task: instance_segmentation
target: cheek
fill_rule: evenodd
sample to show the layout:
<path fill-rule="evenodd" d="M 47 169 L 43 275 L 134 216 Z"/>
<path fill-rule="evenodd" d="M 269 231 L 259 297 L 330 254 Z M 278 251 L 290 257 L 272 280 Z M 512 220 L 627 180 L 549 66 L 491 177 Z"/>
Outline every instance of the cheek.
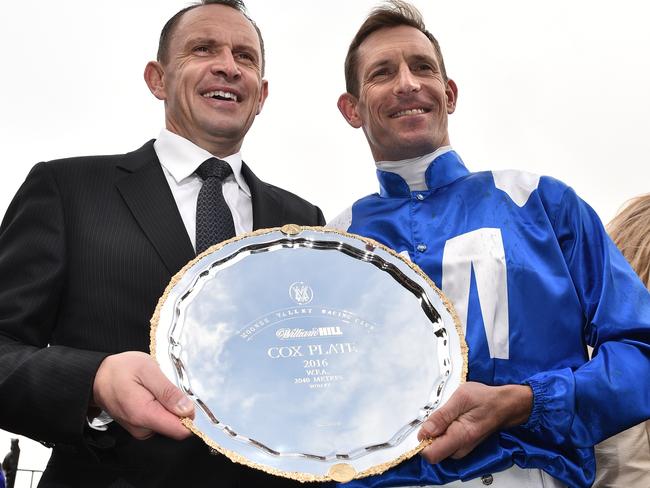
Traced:
<path fill-rule="evenodd" d="M 371 127 L 374 132 L 379 133 L 386 133 L 387 131 L 385 125 L 390 121 L 382 115 L 381 107 L 378 103 L 377 105 L 372 107 L 372 109 L 368 111 L 368 120 Z"/>
<path fill-rule="evenodd" d="M 384 114 L 385 102 L 388 97 L 380 90 L 373 90 L 369 97 L 367 98 L 368 102 L 368 112 L 373 119 L 378 122 L 384 119 Z"/>
<path fill-rule="evenodd" d="M 378 132 L 383 131 L 383 126 L 380 118 L 375 112 L 371 112 L 369 115 L 369 124 L 371 128 L 374 132 Z"/>
<path fill-rule="evenodd" d="M 376 123 L 380 118 L 381 111 L 382 107 L 380 95 L 376 93 L 376 90 L 366 90 L 360 94 L 360 101 L 358 107 L 359 116 L 364 119 L 365 122 Z"/>

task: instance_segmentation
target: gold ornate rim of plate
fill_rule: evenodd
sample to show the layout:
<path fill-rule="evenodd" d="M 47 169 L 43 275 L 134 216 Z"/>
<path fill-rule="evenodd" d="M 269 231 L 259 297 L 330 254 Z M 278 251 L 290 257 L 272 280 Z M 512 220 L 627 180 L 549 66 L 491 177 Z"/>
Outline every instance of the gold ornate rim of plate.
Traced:
<path fill-rule="evenodd" d="M 296 224 L 287 224 L 281 227 L 261 229 L 234 237 L 212 246 L 190 261 L 179 271 L 173 276 L 159 300 L 151 320 L 150 337 L 150 354 L 156 361 L 156 333 L 160 318 L 161 311 L 172 289 L 182 278 L 184 274 L 205 256 L 219 250 L 229 244 L 250 237 L 259 236 L 279 231 L 286 235 L 291 236 L 297 235 L 304 231 L 313 231 L 337 234 L 362 241 L 369 245 L 383 250 L 406 264 L 429 284 L 438 295 L 452 319 L 459 338 L 462 359 L 461 384 L 466 381 L 468 369 L 468 349 L 458 315 L 450 301 L 427 275 L 414 263 L 406 259 L 390 248 L 372 239 L 332 228 L 317 226 L 300 226 Z M 388 462 L 373 466 L 359 473 L 351 466 L 343 463 L 332 471 L 335 465 L 330 468 L 330 474 L 320 476 L 299 472 L 289 472 L 254 462 L 236 452 L 223 448 L 198 429 L 190 418 L 181 418 L 181 422 L 211 448 L 224 455 L 232 461 L 270 474 L 304 482 L 318 482 L 331 481 L 344 482 L 375 475 L 381 474 L 400 463 L 414 456 L 431 443 L 431 440 L 424 440 L 411 450 Z M 341 479 L 335 479 L 333 475 Z"/>

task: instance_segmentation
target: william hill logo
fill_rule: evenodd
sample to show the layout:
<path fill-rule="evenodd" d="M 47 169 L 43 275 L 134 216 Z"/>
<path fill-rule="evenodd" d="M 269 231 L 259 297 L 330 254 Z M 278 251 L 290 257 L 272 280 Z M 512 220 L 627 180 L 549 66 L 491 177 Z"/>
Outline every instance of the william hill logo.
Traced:
<path fill-rule="evenodd" d="M 276 337 L 283 339 L 305 338 L 312 337 L 318 337 L 339 336 L 344 335 L 339 326 L 333 326 L 331 327 L 319 327 L 306 330 L 301 328 L 288 328 L 278 329 L 276 332 Z"/>

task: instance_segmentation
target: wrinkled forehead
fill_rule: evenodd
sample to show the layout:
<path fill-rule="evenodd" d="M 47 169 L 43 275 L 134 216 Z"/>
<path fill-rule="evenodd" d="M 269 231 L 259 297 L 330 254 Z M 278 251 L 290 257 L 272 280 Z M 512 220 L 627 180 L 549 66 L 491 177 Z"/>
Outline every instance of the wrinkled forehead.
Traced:
<path fill-rule="evenodd" d="M 194 8 L 183 15 L 172 35 L 171 44 L 173 49 L 178 49 L 193 38 L 218 39 L 228 40 L 234 44 L 244 44 L 253 48 L 261 54 L 261 48 L 258 35 L 253 25 L 248 18 L 236 9 L 226 5 L 212 4 Z"/>
<path fill-rule="evenodd" d="M 382 28 L 372 33 L 363 41 L 358 50 L 359 72 L 363 73 L 372 66 L 379 64 L 395 63 L 404 60 L 429 58 L 438 65 L 439 61 L 432 43 L 425 34 L 413 27 L 405 25 Z"/>

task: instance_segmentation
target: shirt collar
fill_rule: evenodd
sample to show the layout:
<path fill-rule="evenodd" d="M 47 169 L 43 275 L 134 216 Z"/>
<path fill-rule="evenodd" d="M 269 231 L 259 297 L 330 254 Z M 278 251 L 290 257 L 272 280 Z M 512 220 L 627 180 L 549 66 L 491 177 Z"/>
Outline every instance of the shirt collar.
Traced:
<path fill-rule="evenodd" d="M 201 163 L 210 158 L 215 156 L 187 139 L 163 128 L 160 133 L 154 144 L 155 151 L 162 165 L 178 184 L 183 180 L 194 175 L 195 171 Z M 225 157 L 218 158 L 228 163 L 232 169 L 233 175 L 239 187 L 245 192 L 247 196 L 251 196 L 250 190 L 242 175 L 241 171 L 242 163 L 241 152 L 236 153 Z"/>
<path fill-rule="evenodd" d="M 385 197 L 410 197 L 411 192 L 433 190 L 447 185 L 459 178 L 469 173 L 459 155 L 449 146 L 444 146 L 429 154 L 420 157 L 399 161 L 388 162 L 382 161 L 376 163 L 378 177 L 380 185 L 380 196 Z"/>

